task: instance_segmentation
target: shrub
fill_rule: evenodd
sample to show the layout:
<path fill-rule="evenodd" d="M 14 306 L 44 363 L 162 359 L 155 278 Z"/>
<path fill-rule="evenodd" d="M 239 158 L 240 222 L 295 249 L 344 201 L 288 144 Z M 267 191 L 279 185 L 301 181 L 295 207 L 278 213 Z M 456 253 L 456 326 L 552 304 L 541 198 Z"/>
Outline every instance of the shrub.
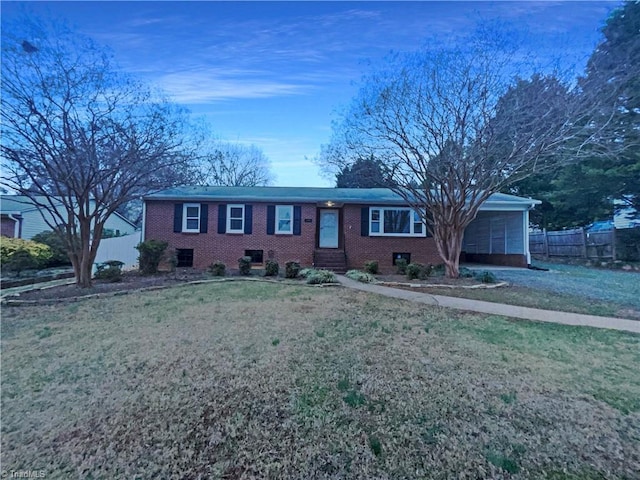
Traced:
<path fill-rule="evenodd" d="M 312 268 L 304 268 L 299 271 L 298 276 L 299 277 L 303 278 L 307 278 L 308 275 L 314 271 L 316 270 Z"/>
<path fill-rule="evenodd" d="M 119 261 L 115 260 L 111 260 L 96 265 L 97 270 L 94 276 L 95 279 L 101 280 L 105 280 L 112 283 L 118 282 L 122 280 L 122 266 L 124 266 L 124 262 Z"/>
<path fill-rule="evenodd" d="M 300 263 L 296 261 L 290 261 L 285 263 L 285 277 L 288 278 L 296 278 L 298 275 L 300 271 Z"/>
<path fill-rule="evenodd" d="M 8 271 L 15 273 L 19 277 L 21 273 L 26 270 L 31 270 L 38 269 L 38 262 L 28 251 L 24 250 L 18 250 L 12 254 L 10 259 L 3 264 L 3 268 Z"/>
<path fill-rule="evenodd" d="M 139 262 L 139 268 L 142 273 L 146 275 L 156 274 L 158 271 L 158 266 L 164 257 L 166 249 L 168 245 L 167 241 L 147 240 L 148 241 L 142 242 L 135 247 L 140 253 L 138 260 Z"/>
<path fill-rule="evenodd" d="M 336 278 L 334 273 L 328 270 L 312 270 L 307 276 L 306 284 L 317 284 L 334 283 L 336 282 Z"/>
<path fill-rule="evenodd" d="M 408 262 L 405 258 L 397 258 L 395 263 L 397 268 L 397 273 L 403 275 L 407 274 L 406 273 L 407 266 Z"/>
<path fill-rule="evenodd" d="M 432 266 L 430 271 L 429 274 L 431 276 L 444 276 L 446 272 L 446 268 L 444 264 L 437 264 L 439 265 Z"/>
<path fill-rule="evenodd" d="M 178 257 L 177 252 L 175 249 L 173 252 L 167 255 L 166 256 L 166 262 L 169 266 L 171 272 L 175 272 L 178 264 Z"/>
<path fill-rule="evenodd" d="M 223 262 L 219 261 L 217 261 L 208 266 L 208 271 L 209 273 L 214 276 L 218 276 L 222 277 L 225 276 L 226 272 L 226 266 Z"/>
<path fill-rule="evenodd" d="M 101 238 L 103 239 L 120 237 L 121 236 L 125 236 L 118 231 L 120 230 L 104 228 L 102 232 Z"/>
<path fill-rule="evenodd" d="M 378 261 L 373 260 L 371 261 L 366 262 L 364 266 L 365 272 L 372 274 L 377 274 L 379 265 L 378 266 Z"/>
<path fill-rule="evenodd" d="M 474 276 L 474 272 L 468 268 L 466 267 L 461 267 L 459 270 L 459 278 L 473 278 Z"/>
<path fill-rule="evenodd" d="M 19 276 L 22 271 L 29 269 L 37 269 L 45 267 L 52 256 L 51 249 L 46 245 L 30 240 L 26 240 L 18 238 L 11 238 L 3 237 L 0 242 L 0 265 L 9 271 L 13 271 Z"/>
<path fill-rule="evenodd" d="M 632 261 L 640 261 L 640 228 L 636 227 L 637 228 L 616 229 L 615 233 L 616 251 L 616 255 L 617 259 L 629 262 Z"/>
<path fill-rule="evenodd" d="M 416 279 L 422 279 L 420 280 L 426 279 L 429 275 L 431 271 L 431 265 L 427 266 L 419 263 L 411 263 L 407 265 L 406 272 L 407 277 L 409 280 Z"/>
<path fill-rule="evenodd" d="M 497 278 L 492 272 L 486 271 L 481 271 L 483 272 L 478 272 L 474 273 L 473 277 L 477 280 L 483 283 L 497 283 Z"/>
<path fill-rule="evenodd" d="M 277 276 L 279 272 L 279 265 L 276 261 L 272 260 L 267 260 L 265 266 L 265 276 Z"/>
<path fill-rule="evenodd" d="M 252 258 L 249 256 L 243 256 L 238 259 L 238 266 L 240 275 L 250 275 L 251 271 L 251 262 Z"/>
<path fill-rule="evenodd" d="M 50 248 L 52 255 L 45 266 L 49 267 L 66 266 L 71 264 L 64 241 L 62 239 L 59 234 L 53 231 L 44 231 L 32 237 L 32 241 L 34 241 L 46 245 Z"/>
<path fill-rule="evenodd" d="M 376 281 L 375 277 L 371 273 L 363 272 L 356 270 L 348 270 L 345 275 L 349 278 L 359 282 L 366 283 L 372 283 Z"/>

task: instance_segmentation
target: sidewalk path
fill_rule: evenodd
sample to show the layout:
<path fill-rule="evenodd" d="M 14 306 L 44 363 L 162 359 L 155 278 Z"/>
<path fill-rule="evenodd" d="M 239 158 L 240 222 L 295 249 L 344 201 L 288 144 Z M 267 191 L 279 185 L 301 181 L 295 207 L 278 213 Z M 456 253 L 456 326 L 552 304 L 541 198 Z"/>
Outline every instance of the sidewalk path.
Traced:
<path fill-rule="evenodd" d="M 415 302 L 467 311 L 499 315 L 509 317 L 553 323 L 611 329 L 631 332 L 640 333 L 640 321 L 609 317 L 604 317 L 565 312 L 561 312 L 509 305 L 463 298 L 434 295 L 378 285 L 358 282 L 341 275 L 337 275 L 338 281 L 346 287 Z"/>

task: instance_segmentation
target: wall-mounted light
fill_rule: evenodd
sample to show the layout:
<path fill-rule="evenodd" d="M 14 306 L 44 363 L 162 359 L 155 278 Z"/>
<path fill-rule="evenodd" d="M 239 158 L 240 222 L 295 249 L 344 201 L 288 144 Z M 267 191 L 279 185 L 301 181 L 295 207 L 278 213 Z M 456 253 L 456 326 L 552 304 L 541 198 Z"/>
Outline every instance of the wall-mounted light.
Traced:
<path fill-rule="evenodd" d="M 326 204 L 327 207 L 331 207 L 335 205 L 334 202 L 330 201 L 327 201 Z"/>

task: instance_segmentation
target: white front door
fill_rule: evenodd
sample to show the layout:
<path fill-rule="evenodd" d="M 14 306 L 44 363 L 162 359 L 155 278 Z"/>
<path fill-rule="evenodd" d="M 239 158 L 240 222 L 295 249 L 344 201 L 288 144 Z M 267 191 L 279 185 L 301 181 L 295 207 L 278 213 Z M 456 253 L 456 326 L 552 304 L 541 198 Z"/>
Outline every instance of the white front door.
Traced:
<path fill-rule="evenodd" d="M 319 234 L 319 248 L 338 248 L 338 225 L 339 211 L 332 209 L 320 209 Z"/>

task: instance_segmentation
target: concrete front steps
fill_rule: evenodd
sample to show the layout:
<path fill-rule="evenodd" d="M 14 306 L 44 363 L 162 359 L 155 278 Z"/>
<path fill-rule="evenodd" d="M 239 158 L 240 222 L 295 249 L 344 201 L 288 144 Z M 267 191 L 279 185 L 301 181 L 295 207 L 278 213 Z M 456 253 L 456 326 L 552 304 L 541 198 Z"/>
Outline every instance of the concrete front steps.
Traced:
<path fill-rule="evenodd" d="M 314 251 L 314 267 L 320 269 L 332 270 L 334 273 L 343 274 L 347 271 L 347 267 L 346 256 L 344 250 L 330 249 L 319 249 Z"/>

